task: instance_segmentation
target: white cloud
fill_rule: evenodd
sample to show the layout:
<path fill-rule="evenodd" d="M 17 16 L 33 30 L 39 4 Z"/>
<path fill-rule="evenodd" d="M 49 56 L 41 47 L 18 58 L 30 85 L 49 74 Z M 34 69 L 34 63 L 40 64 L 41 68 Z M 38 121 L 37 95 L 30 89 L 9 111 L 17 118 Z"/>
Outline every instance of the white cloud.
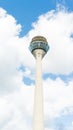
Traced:
<path fill-rule="evenodd" d="M 13 128 L 16 129 L 16 130 L 21 128 L 21 130 L 22 130 L 26 127 L 27 130 L 30 128 L 31 130 L 33 126 L 33 114 L 34 92 L 34 86 L 28 86 L 24 85 L 26 86 L 20 86 L 20 88 L 19 90 L 5 96 L 1 97 L 0 98 L 0 105 L 1 103 L 0 112 L 0 118 L 1 126 L 0 124 L 1 130 L 7 129 L 8 130 Z M 63 117 L 70 114 L 73 114 L 73 91 L 72 84 L 73 86 L 73 81 L 71 81 L 67 87 L 66 85 L 61 79 L 57 79 L 54 81 L 50 79 L 48 79 L 43 83 L 44 91 L 44 112 L 45 122 L 48 122 L 48 126 L 44 126 L 49 130 L 54 128 L 50 128 L 49 125 L 50 125 L 49 122 L 57 118 L 59 118 L 60 119 L 63 115 Z"/>
<path fill-rule="evenodd" d="M 55 129 L 49 128 L 45 128 L 45 130 L 53 130 Z"/>
<path fill-rule="evenodd" d="M 73 87 L 73 81 L 71 81 L 67 86 L 62 80 L 58 78 L 54 81 L 50 80 L 52 79 L 47 79 L 44 83 L 44 90 L 45 104 L 44 103 L 45 109 L 45 115 L 49 118 L 54 118 L 65 115 L 69 114 L 73 114 L 73 90 L 72 85 Z"/>
<path fill-rule="evenodd" d="M 21 86 L 19 90 L 14 92 L 11 94 L 1 97 L 0 98 L 0 105 L 1 103 L 0 112 L 0 129 L 2 130 L 7 129 L 7 130 L 11 129 L 12 130 L 12 129 L 16 130 L 20 130 L 21 127 L 21 130 L 25 129 L 28 130 L 30 128 L 31 130 L 32 123 L 32 119 L 33 103 L 33 90 L 34 90 L 33 86 L 31 87 L 27 86 L 23 87 L 25 86 Z"/>
<path fill-rule="evenodd" d="M 73 38 L 71 36 L 73 33 L 73 23 L 72 25 L 73 19 L 73 14 L 71 11 L 70 13 L 65 10 L 61 11 L 53 11 L 55 10 L 51 11 L 43 15 L 42 14 L 34 24 L 33 22 L 33 29 L 29 32 L 29 36 L 30 38 L 36 35 L 42 35 L 46 37 L 50 47 L 50 49 L 46 56 L 45 57 L 43 63 L 44 61 L 43 66 L 44 66 L 43 68 L 45 72 L 48 72 L 58 74 L 68 74 L 72 72 L 73 70 L 73 60 L 72 62 L 73 56 Z"/>
<path fill-rule="evenodd" d="M 20 47 L 20 43 L 22 44 L 21 40 L 22 41 L 17 35 L 18 35 L 21 28 L 21 26 L 17 24 L 16 25 L 16 20 L 10 15 L 8 15 L 1 7 L 0 9 L 0 93 L 8 91 L 8 90 L 11 91 L 19 86 L 20 86 L 21 82 L 22 82 L 21 80 L 22 76 L 21 78 L 21 73 L 18 72 L 17 69 L 20 63 L 21 57 L 20 59 L 20 55 L 22 55 Z"/>

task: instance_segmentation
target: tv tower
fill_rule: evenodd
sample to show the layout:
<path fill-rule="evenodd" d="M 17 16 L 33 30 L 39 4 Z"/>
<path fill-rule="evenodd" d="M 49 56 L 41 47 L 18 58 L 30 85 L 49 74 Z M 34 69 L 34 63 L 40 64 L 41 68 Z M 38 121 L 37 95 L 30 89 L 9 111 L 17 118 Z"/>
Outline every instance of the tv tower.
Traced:
<path fill-rule="evenodd" d="M 43 105 L 43 93 L 42 78 L 42 59 L 45 55 L 47 52 L 49 48 L 46 38 L 45 38 L 42 36 L 34 36 L 36 37 L 32 38 L 29 48 L 34 57 L 35 57 L 36 61 L 36 74 L 35 89 L 35 93 L 34 97 L 35 95 L 34 100 L 34 110 L 33 125 L 33 130 L 44 130 L 44 120 Z"/>

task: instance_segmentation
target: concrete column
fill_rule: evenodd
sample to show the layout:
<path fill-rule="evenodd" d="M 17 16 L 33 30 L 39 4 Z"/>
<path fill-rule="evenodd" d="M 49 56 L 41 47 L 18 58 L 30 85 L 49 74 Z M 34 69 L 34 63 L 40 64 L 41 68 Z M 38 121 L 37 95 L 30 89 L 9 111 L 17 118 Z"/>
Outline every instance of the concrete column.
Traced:
<path fill-rule="evenodd" d="M 34 100 L 34 113 L 33 126 L 33 130 L 44 130 L 44 123 L 43 108 L 43 93 L 42 78 L 42 58 L 43 54 L 41 53 L 44 51 L 40 50 L 42 51 L 38 50 L 40 51 L 36 50 L 35 54 L 36 60 L 36 76 L 35 89 L 35 93 L 34 97 L 35 95 Z"/>

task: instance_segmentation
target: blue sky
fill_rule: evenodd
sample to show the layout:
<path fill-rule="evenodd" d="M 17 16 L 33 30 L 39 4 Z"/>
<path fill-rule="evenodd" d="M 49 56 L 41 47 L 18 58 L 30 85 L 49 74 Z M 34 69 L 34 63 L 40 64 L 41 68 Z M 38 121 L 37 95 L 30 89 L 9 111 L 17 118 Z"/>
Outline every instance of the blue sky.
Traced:
<path fill-rule="evenodd" d="M 31 27 L 31 23 L 35 21 L 40 14 L 47 12 L 47 11 L 52 9 L 56 7 L 56 4 L 54 0 L 51 0 L 51 2 L 47 0 L 46 3 L 44 0 L 42 1 L 43 0 L 37 1 L 33 1 L 35 0 L 29 1 L 30 0 L 24 1 L 26 0 L 17 1 L 19 0 L 11 1 L 8 0 L 4 1 L 6 0 L 1 0 L 0 3 L 1 7 L 3 7 L 5 9 L 16 18 L 17 22 L 21 23 L 23 27 L 24 34 L 28 32 L 28 31 Z"/>
<path fill-rule="evenodd" d="M 32 26 L 31 23 L 35 21 L 36 19 L 37 21 L 38 16 L 49 11 L 49 10 L 56 9 L 57 3 L 60 3 L 64 5 L 71 11 L 73 10 L 73 1 L 71 0 L 45 0 L 47 1 L 43 0 L 35 1 L 34 0 L 28 1 L 30 0 L 25 1 L 27 0 L 20 0 L 22 1 L 18 0 L 13 0 L 15 1 L 11 0 L 12 1 L 6 0 L 1 0 L 0 2 L 0 6 L 4 8 L 7 12 L 15 17 L 18 23 L 21 23 L 22 27 L 22 31 L 20 35 L 21 35 L 21 36 L 25 34 L 30 30 Z"/>
<path fill-rule="evenodd" d="M 32 130 L 33 124 L 33 109 L 34 99 L 35 77 L 35 64 L 36 66 L 35 60 L 29 50 L 29 45 L 32 38 L 36 35 L 41 35 L 45 36 L 48 42 L 50 49 L 46 55 L 43 59 L 42 64 L 43 79 L 44 99 L 44 116 L 45 130 L 73 130 L 73 59 L 73 4 L 73 0 L 41 0 L 37 1 L 31 0 L 33 1 L 23 0 L 0 0 L 0 130 L 24 130 L 24 129 L 28 130 Z"/>

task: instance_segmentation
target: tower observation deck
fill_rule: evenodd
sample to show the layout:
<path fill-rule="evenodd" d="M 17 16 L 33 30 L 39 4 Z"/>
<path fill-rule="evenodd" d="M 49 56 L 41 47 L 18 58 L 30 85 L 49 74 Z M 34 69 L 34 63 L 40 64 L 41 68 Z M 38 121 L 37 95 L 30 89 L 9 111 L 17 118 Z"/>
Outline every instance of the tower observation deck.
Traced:
<path fill-rule="evenodd" d="M 35 36 L 34 39 L 33 37 L 29 47 L 31 52 L 33 53 L 33 51 L 37 49 L 41 49 L 45 51 L 46 54 L 49 48 L 46 38 L 45 38 L 42 36 Z"/>

